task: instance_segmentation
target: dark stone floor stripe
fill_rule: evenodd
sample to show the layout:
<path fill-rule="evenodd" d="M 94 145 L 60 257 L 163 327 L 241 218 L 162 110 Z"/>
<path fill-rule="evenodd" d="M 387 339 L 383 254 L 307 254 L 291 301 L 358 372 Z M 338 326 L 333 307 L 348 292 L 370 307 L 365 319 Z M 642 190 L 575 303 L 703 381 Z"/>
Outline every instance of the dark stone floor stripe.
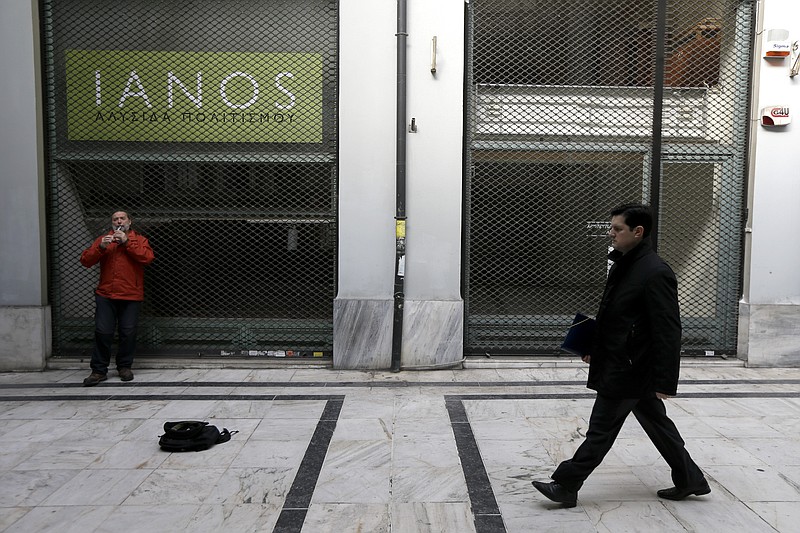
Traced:
<path fill-rule="evenodd" d="M 344 397 L 340 395 L 285 395 L 263 394 L 234 395 L 230 394 L 150 394 L 100 394 L 78 395 L 39 395 L 0 396 L 0 401 L 108 401 L 119 400 L 128 401 L 191 400 L 198 401 L 202 400 L 233 401 L 242 400 L 265 401 L 283 400 L 304 401 L 325 401 Z"/>
<path fill-rule="evenodd" d="M 305 518 L 307 514 L 307 509 L 287 509 L 284 507 L 280 514 L 276 524 L 273 530 L 273 533 L 297 533 L 301 532 Z"/>
<path fill-rule="evenodd" d="M 596 395 L 593 391 L 583 393 L 563 393 L 499 394 L 479 394 L 447 395 L 446 398 L 459 398 L 465 400 L 529 400 L 552 399 L 593 399 Z M 796 391 L 767 391 L 763 392 L 749 391 L 692 392 L 680 392 L 674 399 L 691 398 L 717 398 L 721 399 L 750 398 L 800 398 L 800 390 Z"/>
<path fill-rule="evenodd" d="M 295 400 L 323 401 L 345 397 L 341 395 L 285 395 L 263 394 L 103 394 L 96 388 L 97 394 L 70 395 L 62 394 L 10 395 L 0 396 L 0 401 L 14 402 L 45 401 L 128 401 L 207 400 L 251 400 L 256 401 Z M 580 393 L 539 393 L 517 394 L 479 394 L 445 395 L 445 398 L 459 398 L 465 400 L 531 400 L 554 399 L 594 399 L 595 392 L 582 392 Z M 680 393 L 676 398 L 724 399 L 757 398 L 793 399 L 800 398 L 800 390 L 796 391 L 767 391 L 763 392 L 751 391 L 689 392 Z"/>
<path fill-rule="evenodd" d="M 445 404 L 450 418 L 463 473 L 465 477 L 476 533 L 505 533 L 505 529 L 496 499 L 484 465 L 462 401 L 458 398 L 446 397 Z"/>
<path fill-rule="evenodd" d="M 282 400 L 304 401 L 311 400 L 326 402 L 318 422 L 291 486 L 274 529 L 274 533 L 300 533 L 334 432 L 343 404 L 345 397 L 341 395 L 227 395 L 222 394 L 196 395 L 175 394 L 171 395 L 91 395 L 73 396 L 69 395 L 7 396 L 0 396 L 0 401 L 82 401 L 135 400 L 153 401 L 160 400 L 239 400 L 243 399 L 267 401 Z"/>
<path fill-rule="evenodd" d="M 486 388 L 509 387 L 585 386 L 585 380 L 532 381 L 465 381 L 461 382 L 453 381 L 436 382 L 432 381 L 419 382 L 409 381 L 317 382 L 232 382 L 228 381 L 212 382 L 148 382 L 144 381 L 130 382 L 117 382 L 111 381 L 98 384 L 96 388 L 135 388 L 139 387 L 156 388 L 205 388 L 218 387 L 255 388 L 404 388 L 412 387 L 429 388 Z M 678 386 L 711 385 L 800 385 L 800 379 L 735 379 L 731 380 L 681 380 Z M 0 383 L 0 389 L 21 389 L 44 388 L 52 389 L 75 388 L 84 388 L 81 382 L 69 383 Z"/>
<path fill-rule="evenodd" d="M 565 393 L 563 394 L 485 394 L 445 395 L 445 403 L 450 419 L 463 472 L 466 482 L 476 530 L 477 533 L 505 533 L 506 530 L 476 441 L 463 402 L 468 401 L 561 399 L 594 399 L 594 393 Z M 715 393 L 682 393 L 679 397 L 700 398 L 800 398 L 800 392 L 765 392 L 759 393 L 730 391 Z"/>
<path fill-rule="evenodd" d="M 475 521 L 476 533 L 505 533 L 506 531 L 501 515 L 479 515 L 475 517 Z"/>
<path fill-rule="evenodd" d="M 110 394 L 102 392 L 103 385 L 110 386 L 128 384 L 102 384 L 89 393 L 80 395 L 56 394 L 52 395 L 38 394 L 30 396 L 0 396 L 1 402 L 61 401 L 84 401 L 233 400 L 258 400 L 263 401 L 286 400 L 313 400 L 327 402 L 285 501 L 274 530 L 279 533 L 300 533 L 345 399 L 345 395 L 224 394 Z M 566 399 L 592 399 L 596 395 L 592 392 L 576 393 L 516 394 L 478 394 L 444 395 L 445 402 L 467 486 L 475 527 L 477 533 L 505 533 L 506 529 L 472 430 L 463 401 Z M 783 392 L 777 391 L 758 391 L 681 392 L 677 398 L 726 399 L 749 398 L 800 398 L 800 390 Z M 798 380 L 734 380 L 730 381 L 700 380 L 680 383 L 684 385 L 700 384 L 708 385 L 755 384 L 762 385 L 798 383 Z M 40 383 L 42 384 L 12 384 L 0 385 L 0 389 L 44 389 L 69 388 L 81 385 Z M 139 386 L 149 387 L 158 386 L 186 387 L 190 385 L 182 382 L 152 384 L 139 382 Z M 567 382 L 526 382 L 524 386 L 563 384 L 578 385 L 584 382 L 571 381 Z M 211 383 L 191 384 L 195 387 L 217 387 L 243 384 L 223 382 Z M 289 386 L 285 383 L 274 385 L 260 383 L 246 385 L 250 387 Z M 491 382 L 492 387 L 508 386 L 508 383 Z M 471 386 L 471 384 L 447 382 L 447 385 Z M 360 386 L 375 386 L 368 381 Z M 326 388 L 338 385 L 326 383 Z"/>
<path fill-rule="evenodd" d="M 277 533 L 296 533 L 300 532 L 318 480 L 327 451 L 343 405 L 344 398 L 335 398 L 327 401 L 322 414 L 296 474 L 292 485 L 284 501 L 284 505 L 275 528 L 273 531 Z"/>

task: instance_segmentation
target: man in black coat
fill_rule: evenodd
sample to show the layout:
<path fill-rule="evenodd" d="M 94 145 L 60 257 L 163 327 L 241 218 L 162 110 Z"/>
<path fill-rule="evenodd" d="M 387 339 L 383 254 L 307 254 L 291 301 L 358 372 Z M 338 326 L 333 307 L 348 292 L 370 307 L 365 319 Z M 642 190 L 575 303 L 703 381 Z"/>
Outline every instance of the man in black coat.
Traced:
<path fill-rule="evenodd" d="M 671 468 L 674 487 L 657 491 L 659 497 L 672 500 L 681 500 L 691 495 L 705 495 L 711 490 L 703 474 L 684 447 L 684 442 L 674 424 L 667 415 L 663 400 L 676 395 L 680 362 L 681 328 L 676 278 L 672 270 L 651 248 L 649 238 L 653 219 L 649 208 L 640 204 L 626 204 L 613 210 L 609 232 L 614 250 L 608 256 L 613 262 L 596 318 L 596 329 L 591 355 L 582 356 L 583 361 L 590 364 L 587 387 L 597 392 L 585 439 L 571 459 L 562 462 L 551 476 L 553 481 L 549 483 L 534 481 L 533 485 L 550 500 L 572 507 L 577 504 L 577 494 L 584 482 L 610 450 L 628 415 L 631 411 L 648 436 Z"/>

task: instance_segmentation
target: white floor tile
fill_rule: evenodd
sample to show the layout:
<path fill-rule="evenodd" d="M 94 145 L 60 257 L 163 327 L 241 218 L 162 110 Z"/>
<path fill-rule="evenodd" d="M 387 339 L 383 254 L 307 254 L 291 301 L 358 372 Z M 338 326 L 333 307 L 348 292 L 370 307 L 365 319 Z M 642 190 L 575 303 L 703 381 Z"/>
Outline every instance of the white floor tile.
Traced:
<path fill-rule="evenodd" d="M 796 385 L 741 380 L 800 379 L 800 369 L 755 369 L 693 365 L 685 369 L 679 393 L 701 392 L 719 395 L 704 399 L 680 395 L 666 404 L 693 457 L 706 474 L 713 492 L 677 503 L 658 499 L 655 490 L 671 486 L 669 468 L 633 418 L 627 421 L 611 452 L 583 486 L 576 509 L 566 509 L 543 498 L 530 484 L 531 479 L 546 480 L 560 461 L 570 458 L 585 436 L 593 399 L 541 398 L 540 394 L 593 394 L 585 388 L 586 369 L 574 366 L 514 369 L 490 368 L 437 372 L 338 371 L 310 369 L 137 369 L 134 386 L 120 385 L 115 377 L 95 388 L 57 388 L 54 383 L 80 383 L 86 371 L 54 371 L 26 374 L 0 373 L 0 388 L 14 400 L 0 403 L 0 431 L 5 436 L 0 458 L 0 531 L 45 532 L 272 531 L 294 482 L 311 497 L 303 532 L 471 532 L 476 529 L 463 468 L 485 468 L 507 532 L 729 531 L 794 533 L 800 517 L 800 402 Z M 206 451 L 171 454 L 157 448 L 165 421 L 203 419 L 239 433 Z M 444 396 L 462 398 L 479 456 L 466 462 L 459 455 Z M 303 395 L 345 397 L 334 433 L 323 434 L 307 458 L 306 453 L 326 404 L 326 399 L 291 399 Z M 321 467 L 315 487 L 297 476 L 302 461 Z M 112 399 L 130 393 L 152 396 L 152 400 Z M 67 394 L 77 399 L 45 401 L 37 397 Z M 229 400 L 228 394 L 258 395 L 263 399 Z M 791 395 L 787 398 L 758 397 L 771 392 Z M 152 385 L 169 381 L 183 384 L 164 388 Z M 184 395 L 205 395 L 213 398 L 192 400 Z M 741 391 L 752 393 L 748 398 L 731 397 Z M 486 399 L 485 394 L 516 397 Z"/>

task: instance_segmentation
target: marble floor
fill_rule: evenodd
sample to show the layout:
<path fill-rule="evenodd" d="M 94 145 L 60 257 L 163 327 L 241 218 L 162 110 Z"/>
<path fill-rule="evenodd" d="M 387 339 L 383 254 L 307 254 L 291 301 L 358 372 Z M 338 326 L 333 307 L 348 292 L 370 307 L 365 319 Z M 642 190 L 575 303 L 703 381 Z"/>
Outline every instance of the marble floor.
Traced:
<path fill-rule="evenodd" d="M 586 368 L 578 364 L 531 368 L 480 368 L 426 372 L 369 372 L 322 369 L 136 369 L 135 381 L 123 384 L 115 375 L 92 389 L 80 386 L 88 371 L 67 370 L 0 374 L 0 531 L 29 532 L 336 532 L 612 532 L 655 531 L 800 532 L 800 369 L 747 369 L 738 364 L 719 366 L 700 363 L 684 365 L 678 397 L 668 402 L 668 410 L 709 481 L 712 494 L 679 502 L 660 500 L 654 492 L 671 485 L 669 469 L 631 416 L 610 454 L 584 485 L 576 508 L 566 509 L 543 499 L 529 483 L 534 479 L 546 480 L 556 464 L 571 455 L 585 434 L 593 395 L 585 388 Z M 237 431 L 230 441 L 201 452 L 166 453 L 156 444 L 165 421 L 203 419 L 219 427 Z"/>

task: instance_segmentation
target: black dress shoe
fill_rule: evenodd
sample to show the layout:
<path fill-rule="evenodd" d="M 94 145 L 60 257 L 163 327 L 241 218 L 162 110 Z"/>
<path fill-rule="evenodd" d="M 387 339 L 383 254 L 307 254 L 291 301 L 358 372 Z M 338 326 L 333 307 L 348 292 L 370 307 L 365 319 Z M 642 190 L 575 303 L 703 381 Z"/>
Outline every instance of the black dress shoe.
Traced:
<path fill-rule="evenodd" d="M 709 494 L 711 490 L 707 482 L 704 480 L 701 484 L 690 487 L 681 488 L 675 487 L 658 490 L 657 495 L 661 498 L 677 501 L 682 500 L 691 495 L 699 496 Z"/>
<path fill-rule="evenodd" d="M 533 486 L 546 497 L 552 501 L 563 504 L 566 507 L 575 507 L 577 504 L 577 491 L 570 491 L 556 482 L 550 482 L 548 483 L 536 481 L 532 481 Z"/>

